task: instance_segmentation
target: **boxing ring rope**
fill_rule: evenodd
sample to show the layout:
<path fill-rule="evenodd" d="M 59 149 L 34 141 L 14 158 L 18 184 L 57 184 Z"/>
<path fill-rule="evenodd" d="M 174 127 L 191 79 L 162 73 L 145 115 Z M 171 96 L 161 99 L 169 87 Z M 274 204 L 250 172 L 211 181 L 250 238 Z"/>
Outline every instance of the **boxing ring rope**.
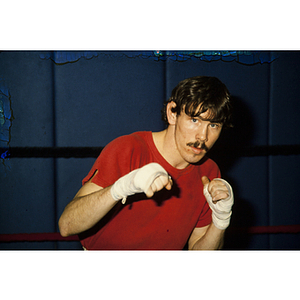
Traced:
<path fill-rule="evenodd" d="M 68 237 L 63 237 L 58 233 L 20 233 L 18 234 L 0 234 L 0 243 L 15 242 L 31 242 L 66 241 L 80 241 L 77 235 L 72 236 Z M 278 226 L 264 226 L 242 227 L 229 227 L 227 230 L 231 232 L 235 232 L 249 234 L 295 234 L 300 233 L 300 225 L 280 225 Z"/>
<path fill-rule="evenodd" d="M 5 147 L 7 148 L 0 147 L 1 158 L 5 159 L 10 158 L 78 158 L 97 158 L 103 149 L 105 147 Z M 233 155 L 239 157 L 247 157 L 277 155 L 300 155 L 300 143 L 295 145 L 270 145 L 258 146 L 242 147 L 236 146 L 232 148 L 224 149 Z"/>
<path fill-rule="evenodd" d="M 77 235 L 68 237 L 63 237 L 58 233 L 20 233 L 16 234 L 0 234 L 0 243 L 3 242 L 33 242 L 64 241 L 79 241 L 79 239 Z"/>

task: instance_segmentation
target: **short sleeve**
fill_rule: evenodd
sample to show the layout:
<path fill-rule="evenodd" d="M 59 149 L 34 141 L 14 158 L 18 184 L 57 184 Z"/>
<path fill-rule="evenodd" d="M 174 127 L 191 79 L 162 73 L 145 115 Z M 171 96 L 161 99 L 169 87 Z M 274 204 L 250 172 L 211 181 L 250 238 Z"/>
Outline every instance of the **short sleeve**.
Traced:
<path fill-rule="evenodd" d="M 97 170 L 97 174 L 93 177 L 92 182 L 104 188 L 113 184 L 117 180 L 121 177 L 127 174 L 131 171 L 139 167 L 143 159 L 142 158 L 143 154 L 141 153 L 146 153 L 148 151 L 143 151 L 139 148 L 143 147 L 134 135 L 128 135 L 119 137 L 111 142 L 104 148 L 95 162 L 92 168 L 86 177 L 82 181 L 83 184 L 89 180 Z"/>

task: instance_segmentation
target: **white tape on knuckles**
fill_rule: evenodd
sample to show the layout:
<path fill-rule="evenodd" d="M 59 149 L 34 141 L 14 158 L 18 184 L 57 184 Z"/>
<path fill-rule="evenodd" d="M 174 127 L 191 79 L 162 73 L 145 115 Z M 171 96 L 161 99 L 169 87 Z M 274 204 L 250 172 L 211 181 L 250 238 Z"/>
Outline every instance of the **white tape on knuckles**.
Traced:
<path fill-rule="evenodd" d="M 168 173 L 166 172 L 164 168 L 157 163 L 150 163 L 139 169 L 137 174 L 134 178 L 134 183 L 135 187 L 139 187 L 141 191 L 142 192 L 146 192 L 152 184 L 157 177 L 162 176 L 164 175 L 168 177 Z"/>
<path fill-rule="evenodd" d="M 215 204 L 214 202 L 213 204 L 212 198 L 209 192 L 208 191 L 208 184 L 204 185 L 203 192 L 210 207 L 212 211 L 212 216 L 214 225 L 218 228 L 224 230 L 222 229 L 226 229 L 229 225 L 232 212 L 231 209 L 234 202 L 234 197 L 233 193 L 232 188 L 228 182 L 223 179 L 217 178 L 213 180 L 219 180 L 223 182 L 226 186 L 228 190 L 229 194 L 229 196 L 225 199 L 219 201 Z"/>
<path fill-rule="evenodd" d="M 122 203 L 125 204 L 127 197 L 136 193 L 146 192 L 152 184 L 156 178 L 163 175 L 168 176 L 168 174 L 163 167 L 156 163 L 151 163 L 142 167 L 131 172 L 117 180 L 111 187 L 111 194 L 114 200 L 118 201 L 118 200 L 122 199 Z"/>

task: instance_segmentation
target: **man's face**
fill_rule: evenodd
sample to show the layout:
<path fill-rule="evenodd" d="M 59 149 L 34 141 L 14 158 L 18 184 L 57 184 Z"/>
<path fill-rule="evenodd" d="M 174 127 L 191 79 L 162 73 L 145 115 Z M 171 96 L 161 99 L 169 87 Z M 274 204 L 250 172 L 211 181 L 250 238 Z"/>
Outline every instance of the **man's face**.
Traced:
<path fill-rule="evenodd" d="M 175 131 L 174 135 L 177 149 L 180 155 L 184 161 L 190 164 L 199 162 L 212 147 L 219 137 L 222 129 L 222 124 L 213 122 L 208 120 L 207 119 L 210 114 L 209 110 L 205 112 L 196 117 L 191 117 L 187 115 L 183 110 L 180 115 L 176 115 L 175 127 Z"/>

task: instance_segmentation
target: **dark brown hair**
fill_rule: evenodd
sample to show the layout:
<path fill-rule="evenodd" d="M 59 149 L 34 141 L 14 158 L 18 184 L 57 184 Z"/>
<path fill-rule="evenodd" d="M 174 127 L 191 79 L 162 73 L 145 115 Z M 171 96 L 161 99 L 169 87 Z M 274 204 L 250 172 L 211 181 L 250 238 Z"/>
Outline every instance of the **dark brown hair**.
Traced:
<path fill-rule="evenodd" d="M 164 104 L 162 111 L 162 119 L 168 124 L 166 112 L 166 107 L 169 102 L 175 101 L 176 107 L 172 108 L 172 112 L 175 112 L 179 115 L 183 110 L 188 116 L 195 117 L 209 110 L 210 112 L 209 121 L 223 124 L 223 127 L 232 127 L 231 121 L 232 109 L 230 99 L 230 94 L 226 86 L 216 77 L 200 76 L 189 78 L 182 81 L 173 89 L 171 96 Z"/>

